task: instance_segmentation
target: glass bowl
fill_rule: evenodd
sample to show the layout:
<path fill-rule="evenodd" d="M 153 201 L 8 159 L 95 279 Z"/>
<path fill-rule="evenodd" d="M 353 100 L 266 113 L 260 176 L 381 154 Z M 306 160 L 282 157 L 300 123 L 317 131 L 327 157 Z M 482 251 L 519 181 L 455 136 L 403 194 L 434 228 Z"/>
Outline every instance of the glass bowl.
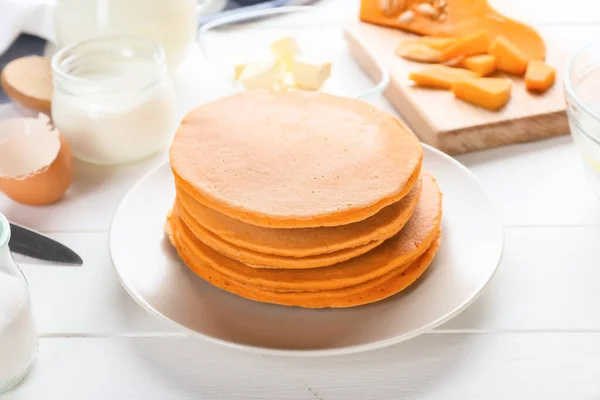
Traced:
<path fill-rule="evenodd" d="M 568 116 L 571 134 L 578 150 L 583 158 L 585 171 L 596 194 L 600 196 L 600 92 L 597 87 L 600 83 L 600 41 L 596 41 L 589 44 L 573 56 L 568 63 L 564 82 Z"/>
<path fill-rule="evenodd" d="M 376 68 L 373 72 L 374 80 L 364 71 L 353 57 L 349 43 L 346 39 L 343 25 L 334 23 L 328 15 L 311 6 L 289 6 L 245 12 L 221 18 L 201 26 L 198 32 L 198 44 L 213 74 L 225 81 L 230 94 L 245 90 L 241 84 L 234 79 L 234 59 L 239 53 L 264 54 L 270 52 L 270 43 L 283 36 L 293 36 L 297 41 L 301 50 L 310 54 L 315 53 L 325 56 L 332 61 L 332 72 L 321 91 L 341 96 L 364 99 L 380 94 L 389 82 L 389 76 L 382 64 L 372 54 L 368 54 Z"/>

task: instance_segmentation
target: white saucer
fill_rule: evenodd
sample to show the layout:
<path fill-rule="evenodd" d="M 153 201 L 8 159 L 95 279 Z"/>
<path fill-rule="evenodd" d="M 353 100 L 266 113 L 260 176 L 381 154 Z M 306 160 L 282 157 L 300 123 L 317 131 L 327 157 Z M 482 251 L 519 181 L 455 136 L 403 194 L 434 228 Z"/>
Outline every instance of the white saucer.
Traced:
<path fill-rule="evenodd" d="M 493 276 L 500 261 L 503 248 L 504 230 L 500 215 L 481 185 L 470 171 L 453 159 L 425 144 L 424 167 L 437 178 L 443 193 L 443 235 L 441 247 L 433 263 L 417 283 L 405 291 L 381 302 L 353 308 L 313 310 L 259 303 L 239 297 L 214 287 L 196 276 L 181 262 L 163 233 L 165 218 L 174 200 L 174 182 L 169 165 L 165 164 L 150 172 L 126 195 L 115 216 L 110 233 L 110 249 L 114 265 L 124 287 L 137 302 L 151 312 L 197 336 L 246 350 L 287 355 L 338 355 L 380 348 L 412 338 L 447 321 L 472 303 Z"/>

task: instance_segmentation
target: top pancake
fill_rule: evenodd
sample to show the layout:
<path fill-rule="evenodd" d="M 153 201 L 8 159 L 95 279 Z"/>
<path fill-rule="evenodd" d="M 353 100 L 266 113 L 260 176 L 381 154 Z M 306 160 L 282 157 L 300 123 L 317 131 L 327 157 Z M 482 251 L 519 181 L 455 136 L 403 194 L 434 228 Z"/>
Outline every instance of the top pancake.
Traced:
<path fill-rule="evenodd" d="M 221 213 L 253 225 L 284 228 L 335 226 L 359 221 L 367 218 L 406 195 L 418 179 L 423 152 L 420 142 L 407 127 L 391 116 L 361 101 L 318 93 L 303 92 L 279 93 L 251 91 L 230 96 L 196 108 L 183 119 L 170 148 L 170 161 L 177 184 L 198 201 Z"/>

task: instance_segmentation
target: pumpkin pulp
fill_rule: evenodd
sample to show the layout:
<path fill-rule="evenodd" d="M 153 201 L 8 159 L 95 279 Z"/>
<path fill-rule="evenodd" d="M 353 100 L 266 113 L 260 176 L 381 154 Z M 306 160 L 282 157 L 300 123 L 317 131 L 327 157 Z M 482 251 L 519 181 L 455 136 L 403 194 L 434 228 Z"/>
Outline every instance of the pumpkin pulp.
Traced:
<path fill-rule="evenodd" d="M 412 18 L 406 22 L 399 21 L 398 15 L 386 16 L 380 8 L 379 0 L 361 0 L 360 19 L 365 22 L 401 29 L 421 35 L 444 37 L 445 36 L 465 36 L 477 31 L 483 30 L 487 31 L 492 42 L 497 35 L 503 35 L 511 42 L 517 44 L 519 48 L 529 59 L 544 60 L 546 53 L 546 49 L 543 39 L 532 27 L 504 16 L 495 10 L 484 0 L 448 0 L 447 16 L 443 21 L 415 12 Z"/>

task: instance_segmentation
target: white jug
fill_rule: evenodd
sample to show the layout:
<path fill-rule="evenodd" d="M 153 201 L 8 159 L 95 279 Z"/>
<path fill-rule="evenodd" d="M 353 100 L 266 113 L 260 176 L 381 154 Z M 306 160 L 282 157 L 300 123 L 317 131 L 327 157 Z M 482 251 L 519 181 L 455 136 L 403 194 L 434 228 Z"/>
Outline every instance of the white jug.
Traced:
<path fill-rule="evenodd" d="M 209 11 L 214 0 L 57 0 L 55 11 L 55 25 L 57 44 L 58 49 L 79 41 L 99 36 L 118 35 L 130 35 L 143 36 L 153 40 L 164 48 L 169 69 L 174 70 L 184 58 L 190 44 L 194 42 L 198 15 Z"/>
<path fill-rule="evenodd" d="M 13 259 L 9 250 L 8 244 L 10 237 L 10 225 L 4 216 L 0 213 L 0 394 L 8 390 L 17 384 L 25 377 L 33 363 L 38 347 L 38 339 L 31 312 L 30 300 L 28 287 L 24 276 Z"/>

